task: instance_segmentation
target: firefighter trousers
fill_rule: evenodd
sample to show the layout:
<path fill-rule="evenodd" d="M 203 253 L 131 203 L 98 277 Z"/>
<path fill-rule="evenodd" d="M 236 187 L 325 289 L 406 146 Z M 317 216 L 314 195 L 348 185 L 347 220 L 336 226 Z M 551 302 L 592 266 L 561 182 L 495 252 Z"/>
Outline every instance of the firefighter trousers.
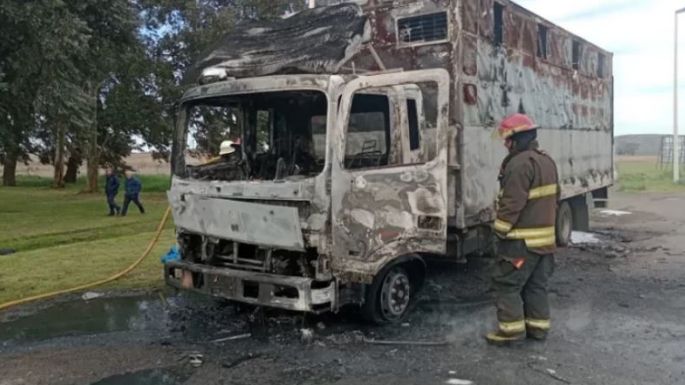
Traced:
<path fill-rule="evenodd" d="M 550 316 L 550 310 L 548 300 L 548 281 L 553 273 L 555 264 L 553 255 L 540 255 L 528 251 L 523 241 L 503 240 L 498 245 L 497 260 L 494 266 L 492 276 L 492 285 L 495 296 L 497 311 L 497 317 L 500 325 L 525 321 L 527 325 L 535 325 L 541 322 L 544 326 L 549 324 Z"/>

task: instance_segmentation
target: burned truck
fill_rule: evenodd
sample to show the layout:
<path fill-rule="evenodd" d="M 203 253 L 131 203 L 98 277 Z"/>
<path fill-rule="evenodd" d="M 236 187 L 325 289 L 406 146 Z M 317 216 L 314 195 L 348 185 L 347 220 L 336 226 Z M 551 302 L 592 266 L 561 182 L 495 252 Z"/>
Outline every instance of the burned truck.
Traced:
<path fill-rule="evenodd" d="M 168 196 L 173 212 L 182 259 L 165 264 L 165 280 L 171 286 L 249 304 L 316 313 L 339 310 L 344 305 L 357 305 L 368 319 L 378 323 L 397 322 L 407 314 L 425 278 L 428 260 L 439 259 L 463 264 L 467 257 L 488 251 L 491 245 L 491 226 L 495 218 L 499 165 L 505 155 L 504 145 L 492 136 L 498 122 L 509 113 L 524 112 L 538 121 L 541 146 L 553 156 L 559 166 L 561 194 L 556 230 L 558 244 L 567 245 L 572 229 L 587 229 L 589 207 L 607 202 L 607 188 L 613 184 L 613 122 L 612 55 L 508 0 L 362 0 L 316 7 L 269 23 L 244 25 L 231 32 L 197 64 L 199 83 L 187 91 L 180 102 L 172 156 L 173 180 Z M 229 172 L 222 172 L 215 161 L 206 162 L 226 139 L 234 148 Z"/>

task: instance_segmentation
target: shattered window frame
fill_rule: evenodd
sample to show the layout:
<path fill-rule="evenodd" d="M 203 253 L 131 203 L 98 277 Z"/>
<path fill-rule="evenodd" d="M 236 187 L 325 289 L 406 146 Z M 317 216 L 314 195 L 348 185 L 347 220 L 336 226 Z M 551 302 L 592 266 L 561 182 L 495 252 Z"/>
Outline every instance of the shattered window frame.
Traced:
<path fill-rule="evenodd" d="M 492 43 L 497 47 L 504 46 L 505 42 L 505 16 L 504 16 L 506 9 L 505 5 L 499 2 L 495 1 L 492 8 L 493 16 L 492 23 L 493 21 L 493 28 Z"/>
<path fill-rule="evenodd" d="M 295 92 L 302 92 L 321 93 L 326 104 L 325 111 L 325 133 L 323 157 L 323 167 L 320 172 L 305 176 L 309 178 L 315 178 L 328 172 L 331 164 L 331 153 L 329 147 L 329 138 L 332 129 L 329 125 L 330 115 L 333 111 L 333 107 L 337 105 L 326 88 L 308 87 L 285 89 L 266 87 L 268 88 L 258 88 L 244 92 L 213 92 L 206 94 L 182 98 L 178 104 L 175 121 L 172 148 L 172 173 L 174 177 L 185 179 L 190 178 L 186 167 L 193 166 L 186 163 L 186 154 L 188 150 L 188 142 L 190 109 L 202 103 L 213 99 L 232 98 L 243 96 L 250 96 L 258 94 Z M 246 117 L 241 114 L 238 119 L 241 123 L 240 136 L 241 140 L 245 140 L 245 131 Z M 246 144 L 243 142 L 243 151 Z"/>
<path fill-rule="evenodd" d="M 541 23 L 537 23 L 537 38 L 536 57 L 546 60 L 548 59 L 549 47 L 550 46 L 549 41 L 549 27 Z"/>
<path fill-rule="evenodd" d="M 416 100 L 412 98 L 408 97 L 406 100 L 407 108 L 408 131 L 409 147 L 409 151 L 414 151 L 421 150 L 421 123 L 419 120 L 418 105 Z"/>
<path fill-rule="evenodd" d="M 345 136 L 342 168 L 350 171 L 378 169 L 398 166 L 398 163 L 392 161 L 391 157 L 394 145 L 393 138 L 393 122 L 397 121 L 396 111 L 393 105 L 393 98 L 390 94 L 378 93 L 372 93 L 358 92 L 364 90 L 358 90 L 352 97 L 352 102 L 350 105 L 350 110 L 346 112 L 344 128 Z M 377 114 L 382 114 L 383 120 L 382 142 L 380 148 L 378 148 L 379 143 L 374 142 L 374 149 L 367 148 L 367 142 L 372 142 L 369 140 L 363 141 L 359 152 L 348 154 L 350 148 L 351 142 L 350 128 L 353 124 L 352 119 L 355 114 L 359 117 L 370 117 Z M 382 109 L 377 111 L 361 111 L 353 112 L 354 106 L 373 104 L 371 99 L 364 103 L 355 104 L 355 99 L 359 96 L 374 99 L 384 98 Z M 373 131 L 358 130 L 351 133 L 368 133 Z M 376 165 L 367 165 L 364 161 L 371 164 L 375 159 Z M 359 162 L 360 166 L 355 168 L 355 161 Z M 399 159 L 400 154 L 395 154 Z"/>
<path fill-rule="evenodd" d="M 598 52 L 597 63 L 597 72 L 596 74 L 598 78 L 603 79 L 606 77 L 606 55 L 600 52 Z"/>
<path fill-rule="evenodd" d="M 573 38 L 572 43 L 572 55 L 571 66 L 573 70 L 580 71 L 583 57 L 583 47 L 581 41 Z"/>
<path fill-rule="evenodd" d="M 349 172 L 390 169 L 410 166 L 423 165 L 433 161 L 437 158 L 440 150 L 440 143 L 429 138 L 437 139 L 438 119 L 440 114 L 437 104 L 437 95 L 441 86 L 438 82 L 431 80 L 417 82 L 407 80 L 390 86 L 384 86 L 380 88 L 370 87 L 363 87 L 356 90 L 351 96 L 353 98 L 358 95 L 386 96 L 388 101 L 389 120 L 387 125 L 385 134 L 387 147 L 386 162 L 383 164 L 360 167 L 352 167 L 348 165 L 348 144 L 350 120 L 353 106 L 350 100 L 350 110 L 344 112 L 340 110 L 338 117 L 344 131 L 340 134 L 345 138 L 341 147 L 343 158 L 336 160 L 341 168 Z M 412 144 L 409 106 L 413 102 L 416 106 L 416 126 L 415 149 Z M 402 95 L 394 94 L 395 88 L 404 86 L 417 86 L 421 93 L 420 98 L 406 93 Z M 379 91 L 386 87 L 392 89 L 387 94 Z M 341 100 L 338 107 L 343 106 Z M 425 83 L 429 86 L 421 86 Z"/>
<path fill-rule="evenodd" d="M 397 45 L 397 47 L 402 48 L 422 46 L 427 45 L 442 44 L 450 42 L 452 34 L 452 24 L 447 10 L 443 10 L 439 11 L 435 11 L 397 16 L 394 21 L 395 23 L 395 34 Z M 410 19 L 415 19 L 424 18 L 428 16 L 440 15 L 440 14 L 444 15 L 446 24 L 445 37 L 441 39 L 431 40 L 426 40 L 406 41 L 402 38 L 400 28 L 401 30 L 401 22 Z"/>

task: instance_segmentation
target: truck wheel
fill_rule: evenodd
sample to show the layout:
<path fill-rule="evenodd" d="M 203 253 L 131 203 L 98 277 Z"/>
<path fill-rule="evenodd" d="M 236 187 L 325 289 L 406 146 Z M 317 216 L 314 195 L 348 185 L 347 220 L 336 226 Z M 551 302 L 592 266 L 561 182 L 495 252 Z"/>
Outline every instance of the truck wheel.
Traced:
<path fill-rule="evenodd" d="M 556 223 L 556 240 L 558 245 L 564 247 L 568 246 L 570 242 L 573 225 L 573 217 L 571 208 L 567 200 L 560 203 L 557 214 Z"/>
<path fill-rule="evenodd" d="M 375 278 L 373 283 L 367 288 L 365 302 L 362 309 L 362 313 L 365 319 L 376 324 L 385 324 L 398 323 L 409 313 L 416 296 L 417 287 L 416 282 L 407 271 L 404 265 L 395 265 L 388 269 L 382 270 L 380 274 Z"/>

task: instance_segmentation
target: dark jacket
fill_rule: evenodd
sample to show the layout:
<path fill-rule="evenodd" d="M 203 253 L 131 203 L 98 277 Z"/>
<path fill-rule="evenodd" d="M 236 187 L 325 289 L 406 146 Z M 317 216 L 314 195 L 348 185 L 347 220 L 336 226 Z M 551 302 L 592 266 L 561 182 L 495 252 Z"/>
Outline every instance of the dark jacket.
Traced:
<path fill-rule="evenodd" d="M 118 192 L 120 185 L 120 183 L 118 177 L 114 174 L 106 176 L 106 182 L 105 189 L 106 195 L 111 196 L 116 195 Z"/>
<path fill-rule="evenodd" d="M 125 191 L 127 195 L 135 195 L 139 194 L 142 189 L 142 185 L 140 181 L 136 176 L 130 178 L 126 178 L 125 185 Z"/>
<path fill-rule="evenodd" d="M 549 254 L 554 252 L 556 248 L 556 234 L 555 230 L 556 212 L 560 191 L 558 179 L 557 167 L 551 157 L 539 150 L 537 141 L 532 141 L 528 147 L 522 151 L 515 151 L 503 161 L 500 178 L 501 191 L 498 202 L 497 219 L 494 226 L 497 234 L 500 238 L 511 240 L 523 240 L 530 251 L 539 254 Z"/>

